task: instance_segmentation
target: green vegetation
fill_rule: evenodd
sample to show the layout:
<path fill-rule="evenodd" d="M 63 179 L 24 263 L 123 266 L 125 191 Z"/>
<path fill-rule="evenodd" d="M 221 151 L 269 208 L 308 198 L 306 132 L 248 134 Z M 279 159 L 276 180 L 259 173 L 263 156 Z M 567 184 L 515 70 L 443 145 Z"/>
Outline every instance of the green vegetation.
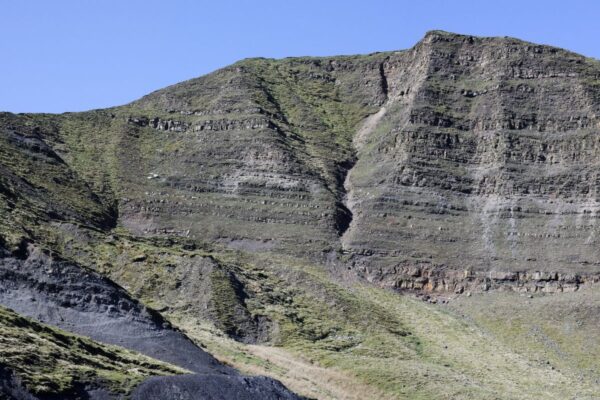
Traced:
<path fill-rule="evenodd" d="M 26 256 L 27 242 L 33 242 L 47 253 L 98 271 L 156 310 L 217 357 L 249 373 L 273 376 L 300 393 L 321 399 L 592 399 L 597 397 L 600 368 L 595 294 L 588 292 L 531 298 L 501 293 L 462 297 L 450 305 L 432 305 L 378 286 L 392 287 L 401 279 L 425 279 L 429 270 L 403 277 L 402 267 L 424 266 L 458 273 L 496 267 L 501 270 L 548 268 L 547 254 L 566 272 L 594 271 L 594 262 L 563 262 L 595 253 L 594 219 L 589 212 L 595 173 L 597 147 L 588 130 L 545 133 L 532 127 L 545 118 L 548 124 L 588 122 L 585 115 L 571 115 L 568 109 L 592 110 L 598 99 L 598 63 L 546 48 L 537 51 L 514 40 L 479 39 L 476 50 L 466 46 L 470 38 L 437 32 L 428 35 L 437 45 L 410 51 L 324 58 L 248 59 L 203 77 L 160 90 L 126 106 L 74 114 L 52 115 L 0 115 L 0 247 L 19 257 Z M 0 356 L 34 393 L 66 394 L 89 382 L 124 394 L 148 375 L 184 372 L 118 348 L 100 345 L 1 311 Z M 383 112 L 359 147 L 352 143 L 363 120 L 378 111 Z M 577 81 L 555 79 L 552 75 L 577 64 Z M 350 219 L 349 198 L 353 200 L 353 238 L 340 240 Z M 562 160 L 545 168 L 540 153 Z M 352 192 L 343 184 L 350 168 Z"/>
<path fill-rule="evenodd" d="M 597 361 L 600 356 L 598 347 L 594 344 L 596 340 L 596 331 L 599 318 L 596 312 L 600 303 L 600 296 L 593 288 L 571 293 L 565 293 L 559 296 L 542 295 L 526 296 L 513 293 L 492 293 L 488 296 L 477 295 L 466 301 L 462 299 L 451 304 L 455 313 L 466 316 L 470 321 L 538 364 L 547 366 L 552 369 L 566 373 L 576 372 L 582 381 L 595 381 L 600 374 L 600 366 Z"/>
<path fill-rule="evenodd" d="M 584 368 L 598 368 L 595 356 L 581 358 L 590 362 L 585 366 L 573 363 L 559 366 L 540 361 L 535 346 L 522 331 L 514 330 L 513 336 L 503 337 L 488 326 L 464 317 L 462 308 L 426 304 L 416 299 L 357 283 L 343 283 L 321 267 L 295 258 L 269 253 L 249 253 L 216 248 L 186 250 L 181 243 L 163 247 L 147 241 L 131 241 L 121 236 L 112 246 L 122 248 L 111 258 L 131 261 L 112 265 L 103 271 L 144 301 L 159 309 L 201 345 L 222 360 L 248 373 L 269 375 L 281 380 L 294 391 L 324 399 L 365 397 L 372 390 L 379 391 L 381 399 L 411 398 L 486 399 L 506 398 L 533 399 L 541 397 L 560 399 L 575 396 L 592 399 L 595 388 L 591 375 L 582 380 L 576 373 Z M 244 344 L 231 340 L 226 334 L 238 335 L 236 328 L 246 323 L 248 319 L 236 319 L 243 313 L 268 317 L 272 322 L 269 338 L 260 345 Z M 182 275 L 188 260 L 195 260 L 195 269 L 202 269 L 208 263 L 207 277 L 212 286 L 208 293 L 196 290 L 199 296 L 174 297 L 178 280 L 194 280 L 192 275 Z M 462 298 L 457 304 L 470 304 L 496 328 L 508 325 L 501 319 L 494 323 L 498 310 L 488 313 L 489 305 L 477 305 L 478 296 Z M 506 302 L 506 312 L 530 318 L 526 310 L 516 311 Z M 135 254 L 145 254 L 145 261 L 133 261 Z M 548 296 L 545 301 L 551 303 L 558 297 Z M 579 359 L 576 352 L 570 361 Z M 206 303 L 208 310 L 200 313 Z M 101 251 L 90 251 L 97 256 Z"/>
<path fill-rule="evenodd" d="M 10 310 L 0 308 L 0 365 L 14 372 L 23 385 L 35 395 L 75 396 L 82 386 L 98 387 L 112 392 L 125 394 L 146 378 L 155 375 L 171 375 L 184 373 L 187 371 L 119 347 L 106 345 L 47 326 L 19 316 Z"/>

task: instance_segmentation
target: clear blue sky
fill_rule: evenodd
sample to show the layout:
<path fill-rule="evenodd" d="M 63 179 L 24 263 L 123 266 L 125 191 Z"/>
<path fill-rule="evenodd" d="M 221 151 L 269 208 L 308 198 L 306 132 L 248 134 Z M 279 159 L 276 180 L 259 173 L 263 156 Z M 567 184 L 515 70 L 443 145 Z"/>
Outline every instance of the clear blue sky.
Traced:
<path fill-rule="evenodd" d="M 175 0 L 0 0 L 0 110 L 18 112 L 56 112 L 85 110 L 123 104 L 161 87 L 204 74 L 243 58 L 260 56 L 267 57 L 350 54 L 409 48 L 429 30 L 434 29 L 477 35 L 512 36 L 536 42 L 564 47 L 591 57 L 600 58 L 600 1 L 590 0 L 553 1 L 421 0 L 399 1 L 367 0 L 362 1 L 346 0 L 209 1 Z"/>

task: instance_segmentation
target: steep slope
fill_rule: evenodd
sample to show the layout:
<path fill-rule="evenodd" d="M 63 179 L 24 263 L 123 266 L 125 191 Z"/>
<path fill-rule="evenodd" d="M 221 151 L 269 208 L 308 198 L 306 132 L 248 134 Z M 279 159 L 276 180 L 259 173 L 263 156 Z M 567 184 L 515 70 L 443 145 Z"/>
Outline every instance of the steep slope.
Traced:
<path fill-rule="evenodd" d="M 277 381 L 263 377 L 247 377 L 232 373 L 210 374 L 206 370 L 199 374 L 192 374 L 188 371 L 153 359 L 120 347 L 104 345 L 80 336 L 76 336 L 22 317 L 7 309 L 0 308 L 0 398 L 23 400 L 65 399 L 136 399 L 157 400 L 169 398 L 190 399 L 210 398 L 215 400 L 242 399 L 252 400 L 257 398 L 270 400 L 297 399 Z M 179 350 L 186 351 L 185 345 Z"/>
<path fill-rule="evenodd" d="M 89 176 L 109 165 L 114 169 L 114 192 L 119 204 L 119 223 L 136 235 L 177 235 L 199 240 L 221 241 L 234 247 L 281 250 L 300 253 L 319 251 L 329 248 L 346 228 L 351 217 L 343 204 L 343 177 L 355 159 L 351 141 L 354 127 L 382 101 L 379 64 L 384 55 L 332 59 L 246 60 L 206 76 L 159 91 L 127 106 L 103 112 L 57 118 L 62 141 L 69 144 L 61 154 L 85 176 Z M 107 131 L 90 139 L 90 132 L 100 120 Z"/>
<path fill-rule="evenodd" d="M 48 143 L 48 138 L 57 135 L 56 129 L 46 125 L 52 116 L 38 115 L 31 117 L 2 113 L 0 117 L 0 205 L 2 209 L 2 217 L 0 223 L 0 230 L 4 242 L 17 252 L 22 239 L 31 236 L 32 228 L 54 220 L 68 220 L 84 225 L 100 229 L 113 227 L 116 223 L 116 215 L 112 204 L 104 203 L 74 169 L 67 164 Z"/>
<path fill-rule="evenodd" d="M 235 393 L 237 399 L 250 399 L 258 397 L 266 399 L 299 399 L 278 382 L 264 377 L 248 377 L 239 375 L 235 370 L 220 363 L 209 354 L 201 349 L 182 333 L 174 328 L 158 313 L 145 307 L 109 280 L 87 270 L 76 264 L 54 259 L 37 248 L 30 245 L 25 256 L 21 258 L 12 257 L 0 248 L 0 304 L 10 307 L 19 313 L 104 343 L 115 344 L 171 364 L 174 371 L 193 373 L 175 380 L 155 377 L 135 390 L 134 398 L 162 399 L 170 392 L 185 391 L 193 398 L 204 397 L 216 399 L 225 398 L 223 393 Z M 127 375 L 127 370 L 115 372 Z M 75 391 L 64 396 L 76 396 Z M 147 371 L 146 376 L 155 374 Z"/>
<path fill-rule="evenodd" d="M 53 259 L 38 249 L 30 247 L 26 258 L 21 259 L 0 254 L 0 303 L 22 314 L 105 343 L 123 346 L 197 373 L 227 373 L 232 372 L 196 346 L 183 335 L 175 330 L 157 313 L 146 308 L 109 280 L 70 263 Z"/>
<path fill-rule="evenodd" d="M 13 399 L 88 398 L 95 399 L 122 398 L 137 385 L 150 376 L 181 374 L 187 371 L 117 347 L 102 345 L 85 338 L 72 335 L 67 333 L 19 316 L 9 310 L 0 307 L 0 397 Z"/>
<path fill-rule="evenodd" d="M 279 60 L 249 59 L 203 77 L 157 91 L 132 104 L 110 110 L 55 117 L 51 132 L 40 130 L 60 155 L 106 199 L 118 204 L 118 223 L 134 234 L 148 236 L 180 236 L 203 242 L 218 242 L 244 250 L 267 250 L 323 259 L 321 254 L 341 249 L 353 255 L 351 264 L 363 275 L 388 286 L 447 291 L 458 291 L 506 282 L 533 289 L 542 282 L 552 290 L 575 287 L 597 277 L 594 224 L 597 202 L 594 166 L 597 159 L 595 134 L 598 128 L 600 63 L 566 51 L 505 38 L 480 38 L 433 31 L 411 50 L 359 57 L 299 58 Z"/>
<path fill-rule="evenodd" d="M 245 372 L 272 375 L 303 395 L 324 399 L 343 398 L 563 399 L 597 397 L 600 365 L 591 358 L 581 362 L 583 347 L 564 345 L 566 330 L 554 330 L 533 318 L 528 305 L 560 311 L 555 323 L 572 325 L 565 312 L 580 315 L 585 329 L 594 324 L 595 288 L 600 272 L 596 242 L 598 131 L 600 127 L 600 62 L 565 51 L 508 38 L 479 38 L 434 31 L 409 50 L 358 56 L 244 60 L 205 76 L 162 89 L 128 105 L 104 110 L 56 115 L 0 114 L 0 247 L 0 302 L 22 313 L 108 343 L 116 343 L 200 373 L 208 365 L 210 376 L 153 378 L 137 388 L 133 398 L 172 395 L 174 389 L 189 397 L 220 386 L 223 396 L 253 396 L 257 387 L 267 396 L 293 396 L 274 380 L 243 377 L 214 360 L 201 347 Z M 591 300 L 573 311 L 561 295 L 567 291 Z M 382 289 L 412 291 L 437 306 Z M 505 325 L 494 323 L 485 311 L 494 303 Z M 492 293 L 474 294 L 494 289 L 528 292 L 528 295 Z M 599 337 L 590 332 L 584 343 L 596 347 Z M 174 349 L 183 343 L 188 350 L 179 353 Z"/>
<path fill-rule="evenodd" d="M 587 280 L 597 281 L 598 271 L 596 237 L 598 141 L 596 137 L 600 126 L 600 63 L 559 49 L 531 44 L 512 39 L 484 39 L 433 32 L 409 52 L 411 69 L 406 72 L 406 55 L 390 58 L 384 68 L 390 88 L 390 99 L 386 104 L 387 112 L 359 146 L 358 161 L 349 178 L 351 208 L 355 216 L 351 229 L 343 238 L 346 251 L 371 256 L 355 258 L 357 267 L 372 279 L 395 287 L 447 291 L 461 290 L 504 283 L 530 291 L 541 285 L 550 290 L 573 289 Z"/>

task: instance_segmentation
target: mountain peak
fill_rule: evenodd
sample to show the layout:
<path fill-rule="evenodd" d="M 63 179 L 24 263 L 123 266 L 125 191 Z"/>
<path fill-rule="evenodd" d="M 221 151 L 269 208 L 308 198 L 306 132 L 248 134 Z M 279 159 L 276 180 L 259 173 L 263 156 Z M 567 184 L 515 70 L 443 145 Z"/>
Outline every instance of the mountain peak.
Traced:
<path fill-rule="evenodd" d="M 136 102 L 107 110 L 59 115 L 0 115 L 0 278 L 0 305 L 73 331 L 94 336 L 196 372 L 194 360 L 211 357 L 187 338 L 203 343 L 220 358 L 248 371 L 270 374 L 309 398 L 431 398 L 435 392 L 454 398 L 597 398 L 600 344 L 597 328 L 600 295 L 586 297 L 600 283 L 600 199 L 598 164 L 600 157 L 600 65 L 563 50 L 504 37 L 482 37 L 432 30 L 411 50 L 363 55 L 246 60 L 204 76 L 157 91 Z M 143 382 L 134 393 L 142 394 L 163 390 L 212 387 L 223 393 L 222 377 L 175 377 Z M 296 398 L 275 381 L 252 380 L 232 372 L 231 388 L 248 392 L 262 381 L 273 398 Z M 542 353 L 531 332 L 544 343 L 577 343 Z M 405 294 L 444 305 L 444 310 L 405 298 Z M 465 392 L 464 382 L 476 382 Z"/>

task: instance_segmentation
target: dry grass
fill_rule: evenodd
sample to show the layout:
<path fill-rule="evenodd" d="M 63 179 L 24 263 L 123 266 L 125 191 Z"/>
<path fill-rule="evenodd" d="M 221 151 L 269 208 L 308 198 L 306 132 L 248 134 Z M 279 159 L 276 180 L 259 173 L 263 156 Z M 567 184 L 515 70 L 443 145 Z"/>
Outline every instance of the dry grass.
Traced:
<path fill-rule="evenodd" d="M 416 352 L 411 355 L 388 346 L 395 344 L 380 334 L 369 335 L 358 347 L 339 351 L 327 351 L 320 348 L 318 343 L 306 344 L 304 348 L 286 348 L 258 345 L 245 345 L 226 338 L 209 326 L 195 326 L 193 321 L 185 321 L 188 334 L 205 345 L 207 349 L 221 360 L 249 374 L 267 375 L 280 380 L 291 389 L 307 397 L 319 399 L 465 399 L 519 399 L 536 400 L 541 398 L 560 400 L 573 398 L 582 399 L 595 399 L 598 387 L 591 382 L 578 379 L 574 370 L 554 368 L 533 358 L 531 354 L 519 352 L 516 339 L 511 342 L 502 339 L 472 321 L 443 306 L 430 305 L 412 298 L 369 287 L 355 287 L 351 292 L 357 297 L 384 307 L 402 320 L 419 344 Z"/>
<path fill-rule="evenodd" d="M 286 373 L 279 377 L 283 383 L 296 392 L 308 397 L 326 400 L 361 400 L 370 398 L 375 399 L 394 399 L 398 397 L 383 393 L 371 386 L 363 384 L 355 377 L 334 368 L 325 368 L 314 364 L 302 357 L 282 349 L 269 346 L 259 346 L 253 345 L 247 347 L 248 352 L 281 368 L 286 368 Z M 254 371 L 248 370 L 249 373 L 260 374 L 265 373 L 258 369 Z"/>
<path fill-rule="evenodd" d="M 349 373 L 333 368 L 320 366 L 301 355 L 283 348 L 263 345 L 248 345 L 237 342 L 222 335 L 213 327 L 205 324 L 198 326 L 188 321 L 180 325 L 189 335 L 203 345 L 223 363 L 233 366 L 246 374 L 269 376 L 279 380 L 294 392 L 307 397 L 323 400 L 355 400 L 374 399 L 389 400 L 398 399 L 397 396 L 387 394 L 370 385 L 361 382 L 361 380 Z"/>

